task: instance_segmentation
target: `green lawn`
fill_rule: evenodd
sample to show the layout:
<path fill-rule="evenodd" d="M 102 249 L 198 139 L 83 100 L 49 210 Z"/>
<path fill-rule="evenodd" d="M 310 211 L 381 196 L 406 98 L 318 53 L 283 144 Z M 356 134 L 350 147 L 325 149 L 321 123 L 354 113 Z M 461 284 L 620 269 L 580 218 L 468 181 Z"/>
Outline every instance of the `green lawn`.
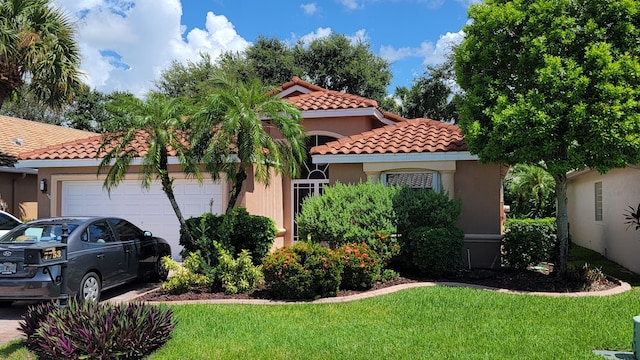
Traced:
<path fill-rule="evenodd" d="M 277 306 L 235 305 L 194 305 L 172 306 L 178 323 L 171 341 L 150 357 L 151 360 L 164 359 L 541 359 L 604 359 L 591 353 L 593 349 L 631 351 L 633 316 L 640 315 L 640 286 L 627 293 L 605 297 L 553 297 L 509 294 L 463 288 L 427 287 L 407 290 L 384 296 L 350 303 L 330 304 L 297 304 Z M 0 348 L 0 354 L 13 359 L 24 359 L 24 349 L 14 343 Z M 572 255 L 577 264 L 587 262 L 604 268 L 601 258 L 579 248 L 581 256 Z M 638 285 L 637 276 L 608 263 L 608 273 L 626 276 L 626 280 Z"/>

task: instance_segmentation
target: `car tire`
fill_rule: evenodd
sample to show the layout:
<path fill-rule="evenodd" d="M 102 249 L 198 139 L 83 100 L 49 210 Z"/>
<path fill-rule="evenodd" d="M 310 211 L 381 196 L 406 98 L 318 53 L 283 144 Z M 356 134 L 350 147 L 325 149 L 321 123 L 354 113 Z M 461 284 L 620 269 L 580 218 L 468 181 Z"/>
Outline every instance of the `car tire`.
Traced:
<path fill-rule="evenodd" d="M 0 308 L 4 308 L 9 307 L 13 304 L 14 301 L 10 300 L 1 300 L 0 303 Z"/>
<path fill-rule="evenodd" d="M 81 280 L 77 296 L 80 301 L 86 301 L 99 302 L 100 300 L 102 290 L 102 286 L 100 277 L 94 272 L 88 272 Z"/>
<path fill-rule="evenodd" d="M 158 257 L 154 265 L 153 274 L 152 272 L 151 279 L 153 281 L 163 281 L 167 280 L 169 271 L 168 270 L 162 263 L 162 258 L 169 255 L 166 253 L 161 253 Z"/>

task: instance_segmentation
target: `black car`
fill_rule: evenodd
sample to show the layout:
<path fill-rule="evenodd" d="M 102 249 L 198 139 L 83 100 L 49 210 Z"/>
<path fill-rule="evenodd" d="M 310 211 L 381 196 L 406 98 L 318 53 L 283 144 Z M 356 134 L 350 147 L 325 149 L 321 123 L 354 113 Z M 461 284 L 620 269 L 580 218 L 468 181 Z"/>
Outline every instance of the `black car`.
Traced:
<path fill-rule="evenodd" d="M 0 304 L 7 305 L 16 300 L 38 300 L 55 299 L 59 297 L 62 282 L 60 261 L 67 256 L 67 292 L 69 296 L 76 296 L 83 301 L 99 301 L 102 291 L 139 279 L 166 280 L 168 273 L 160 259 L 171 254 L 170 246 L 164 239 L 153 237 L 149 231 L 143 231 L 126 220 L 112 217 L 68 217 L 37 220 L 21 224 L 0 238 Z M 63 230 L 66 225 L 68 236 L 66 247 L 61 243 Z"/>

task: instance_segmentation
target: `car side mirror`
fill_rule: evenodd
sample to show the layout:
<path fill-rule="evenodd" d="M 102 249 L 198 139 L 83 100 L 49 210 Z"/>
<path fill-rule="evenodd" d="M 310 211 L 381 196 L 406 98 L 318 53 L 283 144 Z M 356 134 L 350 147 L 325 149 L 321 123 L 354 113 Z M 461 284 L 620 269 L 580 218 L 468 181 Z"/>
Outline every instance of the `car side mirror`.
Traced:
<path fill-rule="evenodd" d="M 143 234 L 143 236 L 149 238 L 153 236 L 151 232 L 149 231 L 144 231 Z"/>

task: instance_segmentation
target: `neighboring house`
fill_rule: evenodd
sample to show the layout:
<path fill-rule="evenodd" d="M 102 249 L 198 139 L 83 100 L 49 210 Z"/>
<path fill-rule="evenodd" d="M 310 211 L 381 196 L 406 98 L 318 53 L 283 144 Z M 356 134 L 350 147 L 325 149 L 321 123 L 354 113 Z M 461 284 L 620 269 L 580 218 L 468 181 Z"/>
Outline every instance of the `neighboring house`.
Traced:
<path fill-rule="evenodd" d="M 640 231 L 635 230 L 635 227 L 625 224 L 625 214 L 630 206 L 637 210 L 640 200 L 640 166 L 630 166 L 626 168 L 611 170 L 604 175 L 595 170 L 590 170 L 568 173 L 568 209 L 569 229 L 572 242 L 576 244 L 596 251 L 613 261 L 636 273 L 640 273 L 640 262 L 637 257 L 640 252 Z"/>
<path fill-rule="evenodd" d="M 291 245 L 296 239 L 294 219 L 305 197 L 320 194 L 323 187 L 337 181 L 348 183 L 370 180 L 393 184 L 406 184 L 443 191 L 462 202 L 462 214 L 458 225 L 466 234 L 464 253 L 460 255 L 475 268 L 499 266 L 499 245 L 503 220 L 502 183 L 507 168 L 494 164 L 481 164 L 468 151 L 458 127 L 429 119 L 408 120 L 380 109 L 376 101 L 315 86 L 297 77 L 272 93 L 297 105 L 302 111 L 304 127 L 308 130 L 310 155 L 299 179 L 273 178 L 268 188 L 254 181 L 250 173 L 238 202 L 251 213 L 272 217 L 281 230 L 275 246 Z M 101 187 L 105 176 L 95 177 L 99 159 L 95 159 L 101 140 L 100 136 L 23 154 L 18 166 L 39 168 L 39 177 L 51 183 L 49 193 L 39 195 L 39 217 L 80 214 L 120 215 L 172 242 L 175 258 L 181 249 L 178 245 L 179 225 L 166 197 L 158 185 L 147 192 L 141 189 L 138 177 L 139 161 L 130 168 L 131 175 L 109 197 Z M 228 183 L 206 180 L 202 186 L 181 174 L 178 164 L 175 160 L 170 169 L 175 180 L 176 197 L 185 217 L 198 216 L 207 211 L 224 213 L 230 187 Z M 265 129 L 270 133 L 272 129 L 265 120 Z M 272 136 L 279 136 L 274 129 Z"/>
<path fill-rule="evenodd" d="M 53 145 L 57 145 L 61 142 L 84 138 L 95 135 L 94 133 L 43 123 L 0 115 L 0 209 L 4 210 L 21 219 L 34 219 L 38 216 L 37 207 L 37 195 L 39 187 L 37 180 L 37 169 L 18 168 L 14 166 L 20 153 L 27 152 Z"/>

